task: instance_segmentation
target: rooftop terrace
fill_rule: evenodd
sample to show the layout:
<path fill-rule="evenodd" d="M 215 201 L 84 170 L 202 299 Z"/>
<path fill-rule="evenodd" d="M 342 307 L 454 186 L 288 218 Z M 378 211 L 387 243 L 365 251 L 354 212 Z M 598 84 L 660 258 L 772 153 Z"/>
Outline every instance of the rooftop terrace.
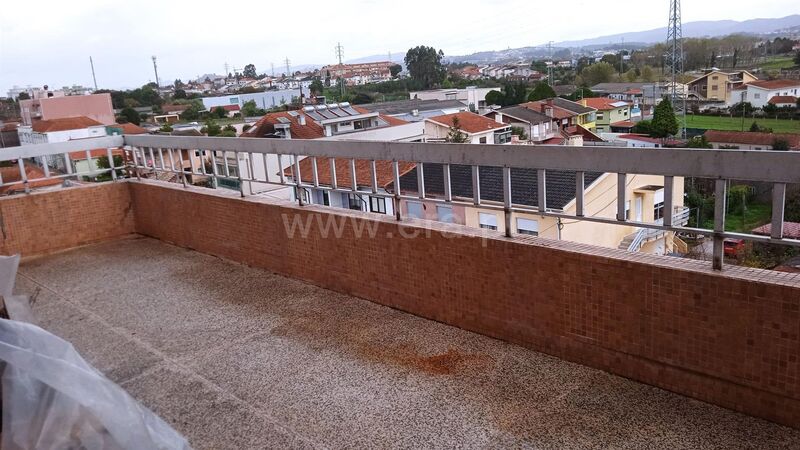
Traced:
<path fill-rule="evenodd" d="M 2 183 L 27 193 L 0 198 L 0 254 L 22 253 L 20 292 L 38 293 L 35 308 L 43 326 L 72 341 L 94 364 L 202 448 L 358 446 L 387 447 L 720 447 L 797 448 L 800 438 L 800 275 L 723 265 L 722 244 L 727 237 L 798 246 L 800 241 L 784 236 L 783 208 L 786 183 L 800 183 L 797 153 L 712 150 L 587 148 L 368 142 L 295 142 L 287 140 L 122 136 L 7 149 L 0 160 L 17 162 L 21 179 Z M 716 178 L 715 211 L 725 212 L 726 180 L 753 179 L 774 185 L 770 236 L 725 232 L 724 214 L 715 214 L 714 231 L 714 263 L 649 255 L 569 242 L 403 217 L 346 210 L 252 194 L 248 182 L 300 189 L 310 186 L 335 192 L 365 192 L 396 202 L 403 198 L 427 199 L 424 187 L 415 193 L 378 191 L 377 160 L 390 162 L 397 186 L 403 161 L 441 167 L 444 194 L 432 202 L 482 204 L 501 210 L 507 223 L 515 211 L 599 223 L 629 223 L 651 230 L 692 231 L 666 217 L 660 223 L 632 222 L 625 217 L 626 190 L 617 189 L 617 217 L 584 216 L 582 203 L 587 171 L 616 172 L 619 187 L 632 172 L 663 176 L 665 187 L 681 176 Z M 126 160 L 105 171 L 113 181 L 39 191 L 23 169 L 45 158 L 64 158 L 61 165 L 43 166 L 43 179 L 74 179 L 70 152 L 124 146 Z M 536 190 L 536 206 L 512 203 L 512 168 L 534 169 L 540 186 L 557 170 L 576 171 L 576 214 L 549 207 L 545 190 Z M 348 159 L 352 186 L 320 186 L 317 158 Z M 478 166 L 501 166 L 502 202 L 489 203 L 480 191 Z M 450 165 L 472 166 L 472 199 L 454 196 Z M 188 179 L 203 175 L 214 188 L 224 181 L 238 181 L 239 191 L 192 186 Z M 370 183 L 366 188 L 356 180 L 356 160 L 368 160 Z M 313 159 L 311 180 L 300 179 L 300 155 Z M 263 156 L 264 180 L 251 171 L 257 155 Z M 148 176 L 153 174 L 173 174 L 171 184 Z M 210 157 L 210 172 L 191 155 Z M 672 210 L 671 189 L 665 189 L 665 209 Z M 267 156 L 275 157 L 277 170 L 268 169 Z M 248 171 L 230 171 L 229 161 Z"/>
<path fill-rule="evenodd" d="M 43 327 L 69 340 L 94 365 L 186 436 L 194 448 L 361 447 L 712 448 L 798 448 L 800 431 L 744 415 L 537 352 L 275 274 L 142 237 L 135 237 L 77 248 L 53 255 L 28 259 L 20 268 L 18 291 L 37 294 L 34 311 Z"/>

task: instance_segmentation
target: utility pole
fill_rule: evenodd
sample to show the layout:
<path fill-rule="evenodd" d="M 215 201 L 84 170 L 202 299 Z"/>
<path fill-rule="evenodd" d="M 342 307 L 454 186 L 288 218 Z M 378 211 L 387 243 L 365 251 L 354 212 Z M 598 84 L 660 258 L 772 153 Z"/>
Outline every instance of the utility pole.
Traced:
<path fill-rule="evenodd" d="M 624 47 L 624 37 L 622 37 L 621 40 L 621 45 L 619 54 L 620 64 L 620 77 L 622 77 L 623 73 L 623 67 L 624 53 L 623 55 Z"/>
<path fill-rule="evenodd" d="M 93 62 L 92 56 L 90 56 L 90 62 L 92 73 L 94 88 L 96 92 L 98 89 Z"/>
<path fill-rule="evenodd" d="M 682 37 L 682 25 L 680 0 L 670 0 L 670 9 L 667 41 L 667 45 L 669 49 L 668 60 L 671 73 L 670 100 L 675 111 L 681 110 L 681 137 L 686 138 L 686 92 L 679 94 L 678 88 L 679 77 L 683 74 L 684 64 L 684 59 Z M 680 108 L 675 107 L 678 105 L 679 95 L 682 96 L 682 104 Z"/>
<path fill-rule="evenodd" d="M 159 91 L 160 87 L 160 83 L 157 70 L 157 59 L 155 55 L 153 55 L 152 58 L 155 76 L 157 87 L 157 92 Z"/>
<path fill-rule="evenodd" d="M 290 62 L 289 58 L 287 56 L 284 61 L 286 69 L 286 77 L 288 77 L 291 75 Z"/>
<path fill-rule="evenodd" d="M 343 47 L 340 42 L 335 47 L 337 59 L 338 57 L 339 66 L 342 66 L 344 53 L 343 52 Z M 345 92 L 345 82 L 344 80 L 340 75 L 339 79 L 340 89 L 340 94 L 341 98 L 344 98 Z M 341 70 L 341 67 L 338 69 Z"/>
<path fill-rule="evenodd" d="M 272 78 L 276 77 L 275 76 L 275 68 L 274 63 L 270 62 Z"/>
<path fill-rule="evenodd" d="M 550 64 L 548 67 L 548 84 L 553 87 L 554 69 L 554 64 L 552 47 L 553 41 L 549 41 L 547 45 Z"/>

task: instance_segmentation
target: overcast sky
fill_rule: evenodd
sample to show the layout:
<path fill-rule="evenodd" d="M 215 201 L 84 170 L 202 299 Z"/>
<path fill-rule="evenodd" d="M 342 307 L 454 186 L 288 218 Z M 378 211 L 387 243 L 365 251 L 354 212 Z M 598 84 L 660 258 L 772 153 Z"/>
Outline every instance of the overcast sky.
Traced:
<path fill-rule="evenodd" d="M 156 1 L 144 0 L 116 2 L 95 0 L 4 1 L 0 23 L 0 96 L 13 85 L 59 87 L 72 84 L 93 85 L 88 57 L 92 55 L 100 88 L 133 88 L 154 80 L 151 55 L 157 55 L 161 84 L 179 78 L 187 80 L 206 73 L 223 73 L 225 62 L 238 68 L 253 62 L 259 72 L 270 72 L 270 63 L 275 63 L 276 71 L 281 73 L 287 56 L 293 65 L 334 63 L 336 45 L 340 41 L 347 59 L 391 52 L 399 53 L 419 44 L 432 45 L 451 55 L 541 44 L 545 42 L 581 39 L 666 26 L 669 0 L 616 0 L 604 2 L 575 0 L 563 3 L 538 0 L 461 0 L 454 2 L 435 0 L 231 1 Z M 760 0 L 757 5 L 745 0 L 683 0 L 683 21 L 781 17 L 800 12 L 797 0 Z"/>

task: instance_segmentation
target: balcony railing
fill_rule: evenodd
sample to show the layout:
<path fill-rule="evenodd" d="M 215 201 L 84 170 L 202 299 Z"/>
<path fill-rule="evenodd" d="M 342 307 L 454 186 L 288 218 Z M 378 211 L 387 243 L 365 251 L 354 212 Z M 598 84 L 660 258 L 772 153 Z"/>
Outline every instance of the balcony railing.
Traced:
<path fill-rule="evenodd" d="M 606 147 L 521 146 L 306 140 L 126 135 L 4 149 L 0 161 L 18 161 L 22 180 L 8 183 L 28 185 L 33 181 L 26 178 L 22 159 L 37 159 L 49 155 L 61 155 L 69 161 L 69 152 L 89 149 L 125 147 L 125 166 L 98 170 L 91 167 L 85 172 L 56 174 L 46 170 L 43 178 L 87 176 L 109 173 L 115 178 L 118 169 L 123 169 L 123 176 L 141 177 L 151 172 L 176 174 L 185 186 L 189 177 L 207 176 L 215 188 L 220 181 L 237 182 L 242 196 L 252 193 L 252 182 L 291 187 L 297 191 L 311 188 L 330 192 L 363 193 L 392 200 L 397 220 L 401 219 L 400 200 L 419 200 L 500 210 L 504 213 L 506 234 L 511 237 L 511 213 L 525 213 L 564 219 L 631 226 L 650 230 L 713 234 L 713 267 L 721 271 L 723 264 L 723 242 L 725 238 L 739 238 L 758 242 L 800 246 L 800 240 L 783 238 L 783 224 L 786 184 L 800 183 L 800 152 L 679 149 L 646 149 Z M 687 227 L 683 221 L 676 222 L 671 215 L 664 218 L 663 223 L 626 220 L 626 181 L 630 173 L 664 176 L 664 210 L 674 211 L 673 187 L 677 176 L 715 179 L 714 230 Z M 772 183 L 772 234 L 767 236 L 724 231 L 727 180 L 745 180 Z M 617 173 L 616 218 L 585 215 L 585 172 Z M 548 171 L 575 171 L 575 214 L 548 207 L 545 187 Z M 393 188 L 393 193 L 379 188 L 375 161 L 390 161 L 393 169 L 393 186 L 400 186 L 400 162 L 411 162 L 417 165 L 417 191 L 412 195 Z M 512 167 L 536 170 L 538 188 L 536 207 L 511 202 Z M 486 201 L 480 191 L 479 166 L 502 167 L 503 204 Z M 472 199 L 454 197 L 450 181 L 450 165 L 466 165 L 472 167 Z M 322 159 L 343 159 L 349 161 L 350 183 L 346 186 L 337 185 L 336 164 L 330 164 L 332 184 L 321 185 L 316 163 Z M 445 195 L 436 197 L 426 194 L 422 166 L 427 163 L 442 164 Z M 356 160 L 367 160 L 370 164 L 370 177 L 366 180 L 357 180 Z M 300 177 L 300 160 L 310 157 L 313 167 L 311 180 Z M 243 166 L 233 173 L 227 170 L 227 160 L 231 156 Z M 295 195 L 299 204 L 304 205 L 304 195 Z M 217 170 L 219 159 L 223 167 L 224 171 Z M 263 164 L 263 172 L 254 168 Z"/>

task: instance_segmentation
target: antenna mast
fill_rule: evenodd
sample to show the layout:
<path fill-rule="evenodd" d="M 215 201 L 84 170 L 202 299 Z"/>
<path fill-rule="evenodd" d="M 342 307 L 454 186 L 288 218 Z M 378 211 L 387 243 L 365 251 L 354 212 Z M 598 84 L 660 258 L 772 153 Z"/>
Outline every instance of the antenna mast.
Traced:
<path fill-rule="evenodd" d="M 97 91 L 98 89 L 93 62 L 92 56 L 90 56 L 90 62 L 92 73 L 93 80 L 94 86 L 94 90 Z"/>
<path fill-rule="evenodd" d="M 157 70 L 157 58 L 154 54 L 151 58 L 152 58 L 155 76 L 157 88 L 157 93 L 160 88 L 160 83 Z"/>
<path fill-rule="evenodd" d="M 678 85 L 680 77 L 683 73 L 684 65 L 684 58 L 682 40 L 682 30 L 681 9 L 680 0 L 670 0 L 670 9 L 667 42 L 669 52 L 667 56 L 671 79 L 670 78 L 671 85 L 669 91 L 670 100 L 675 111 L 680 111 L 681 115 L 680 134 L 682 138 L 686 138 L 686 91 L 679 92 Z M 679 100 L 683 101 L 679 105 Z"/>

